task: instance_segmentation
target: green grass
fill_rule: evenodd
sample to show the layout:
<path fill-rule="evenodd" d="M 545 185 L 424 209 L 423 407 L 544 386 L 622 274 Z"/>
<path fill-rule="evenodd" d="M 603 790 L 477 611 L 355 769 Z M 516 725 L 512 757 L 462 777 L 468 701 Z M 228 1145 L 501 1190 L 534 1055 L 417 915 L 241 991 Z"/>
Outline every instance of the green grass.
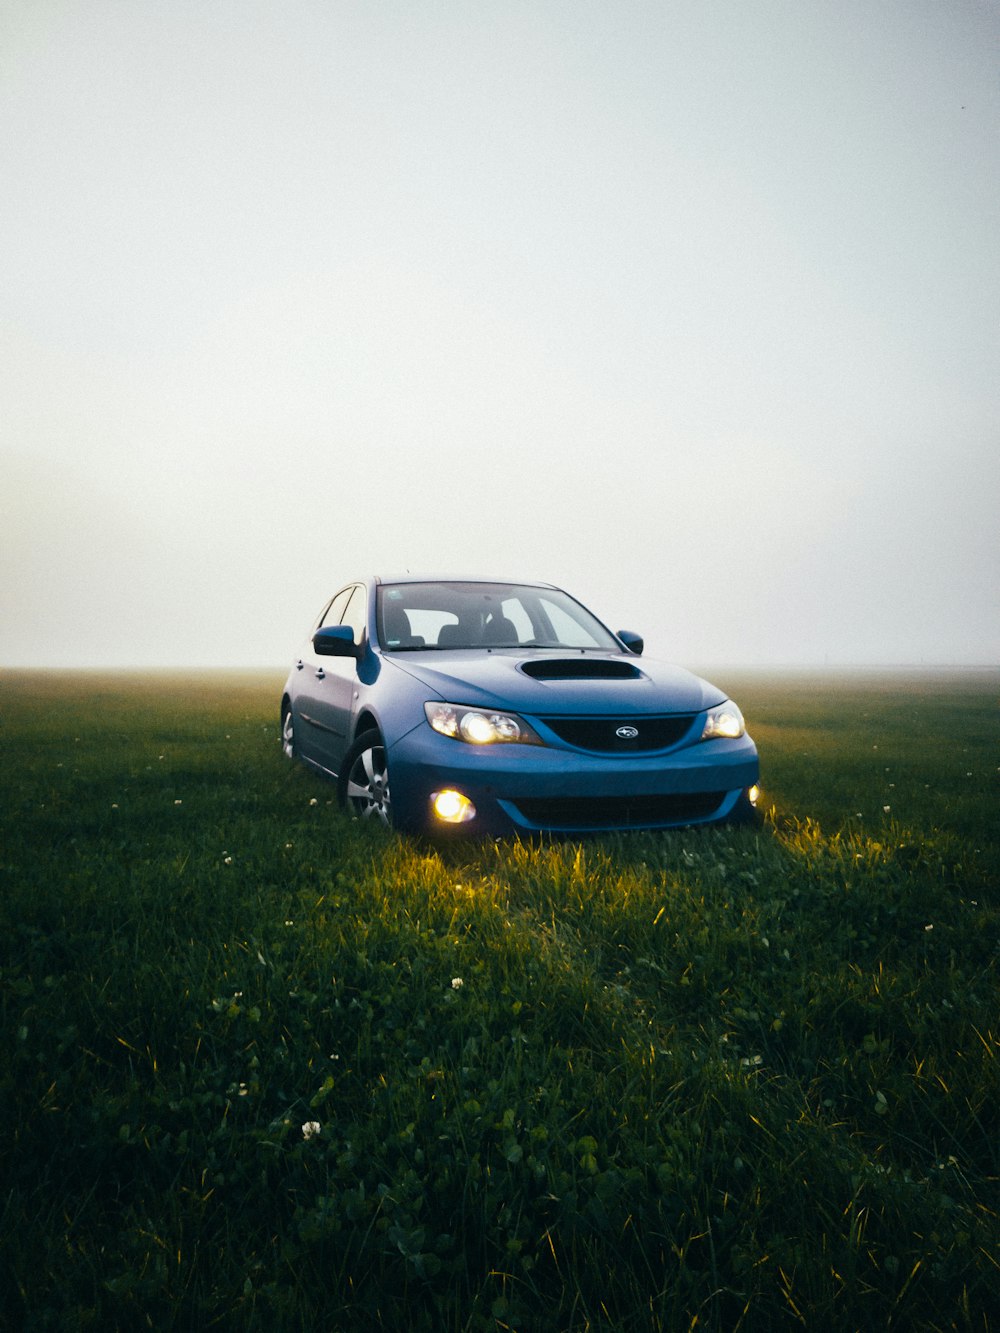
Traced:
<path fill-rule="evenodd" d="M 331 786 L 282 760 L 276 734 L 280 677 L 218 675 L 0 674 L 3 762 L 0 861 L 0 1181 L 0 1327 L 15 1329 L 491 1330 L 989 1329 L 1000 1288 L 998 1020 L 998 675 L 870 677 L 747 676 L 721 682 L 739 698 L 761 750 L 768 817 L 764 829 L 596 839 L 581 844 L 432 847 L 379 834 L 340 815 Z"/>

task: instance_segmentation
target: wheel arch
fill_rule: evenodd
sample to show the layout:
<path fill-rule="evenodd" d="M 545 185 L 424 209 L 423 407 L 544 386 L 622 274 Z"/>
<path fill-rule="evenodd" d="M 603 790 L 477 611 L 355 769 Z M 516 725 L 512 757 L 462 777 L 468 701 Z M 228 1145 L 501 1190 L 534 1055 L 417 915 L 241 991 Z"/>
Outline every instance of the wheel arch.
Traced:
<path fill-rule="evenodd" d="M 384 733 L 374 713 L 367 706 L 359 713 L 355 727 L 352 740 L 356 739 L 367 732 L 376 731 L 384 741 Z"/>

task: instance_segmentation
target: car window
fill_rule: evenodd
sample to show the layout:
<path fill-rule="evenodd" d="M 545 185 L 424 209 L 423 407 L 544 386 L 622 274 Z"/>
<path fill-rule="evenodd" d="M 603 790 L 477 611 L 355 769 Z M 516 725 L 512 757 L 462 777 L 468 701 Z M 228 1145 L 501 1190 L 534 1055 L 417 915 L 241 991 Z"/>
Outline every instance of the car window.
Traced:
<path fill-rule="evenodd" d="M 350 626 L 353 631 L 355 644 L 360 645 L 364 636 L 367 620 L 367 595 L 365 587 L 359 584 L 353 590 L 342 619 L 340 623 Z"/>
<path fill-rule="evenodd" d="M 340 625 L 345 608 L 354 588 L 348 587 L 340 592 L 334 597 L 326 611 L 320 619 L 318 628 Z"/>
<path fill-rule="evenodd" d="M 513 627 L 519 644 L 529 643 L 537 636 L 530 616 L 523 603 L 519 597 L 509 597 L 502 602 L 502 609 L 503 615 Z"/>
<path fill-rule="evenodd" d="M 604 640 L 604 636 L 599 637 L 595 632 L 602 628 L 596 625 L 589 627 L 574 616 L 569 613 L 568 609 L 543 596 L 538 599 L 540 606 L 548 620 L 556 639 L 561 646 L 579 648 L 590 648 L 599 646 Z"/>
<path fill-rule="evenodd" d="M 391 651 L 411 651 L 418 648 L 457 649 L 531 646 L 622 651 L 616 640 L 585 608 L 561 591 L 529 585 L 449 582 L 382 584 L 377 593 L 379 641 Z"/>
<path fill-rule="evenodd" d="M 412 633 L 422 639 L 424 644 L 437 644 L 441 630 L 446 626 L 457 626 L 458 618 L 453 613 L 438 610 L 414 608 L 408 611 L 408 618 Z"/>

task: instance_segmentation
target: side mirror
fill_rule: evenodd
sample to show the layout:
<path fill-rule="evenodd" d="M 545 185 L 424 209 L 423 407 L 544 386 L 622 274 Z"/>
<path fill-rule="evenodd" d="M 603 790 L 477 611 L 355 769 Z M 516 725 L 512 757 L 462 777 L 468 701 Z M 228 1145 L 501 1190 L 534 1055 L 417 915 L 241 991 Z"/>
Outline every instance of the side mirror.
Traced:
<path fill-rule="evenodd" d="M 618 631 L 618 637 L 629 651 L 635 655 L 641 655 L 644 648 L 644 640 L 642 636 L 632 631 L 624 630 Z"/>
<path fill-rule="evenodd" d="M 327 626 L 316 631 L 312 641 L 315 652 L 321 656 L 358 658 L 358 650 L 354 640 L 354 632 L 350 626 L 340 625 L 338 626 Z"/>

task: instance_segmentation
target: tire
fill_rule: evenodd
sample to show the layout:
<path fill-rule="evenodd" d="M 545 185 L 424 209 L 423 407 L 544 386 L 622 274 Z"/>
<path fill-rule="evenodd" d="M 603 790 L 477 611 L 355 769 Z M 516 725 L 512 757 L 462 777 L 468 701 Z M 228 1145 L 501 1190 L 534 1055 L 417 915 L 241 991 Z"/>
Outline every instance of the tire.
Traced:
<path fill-rule="evenodd" d="M 356 818 L 377 822 L 388 828 L 392 823 L 389 777 L 385 749 L 378 731 L 370 730 L 357 737 L 345 755 L 338 779 L 338 803 Z"/>
<path fill-rule="evenodd" d="M 290 760 L 294 760 L 297 756 L 297 749 L 295 737 L 294 720 L 290 705 L 282 711 L 281 732 L 281 739 L 283 754 Z"/>

